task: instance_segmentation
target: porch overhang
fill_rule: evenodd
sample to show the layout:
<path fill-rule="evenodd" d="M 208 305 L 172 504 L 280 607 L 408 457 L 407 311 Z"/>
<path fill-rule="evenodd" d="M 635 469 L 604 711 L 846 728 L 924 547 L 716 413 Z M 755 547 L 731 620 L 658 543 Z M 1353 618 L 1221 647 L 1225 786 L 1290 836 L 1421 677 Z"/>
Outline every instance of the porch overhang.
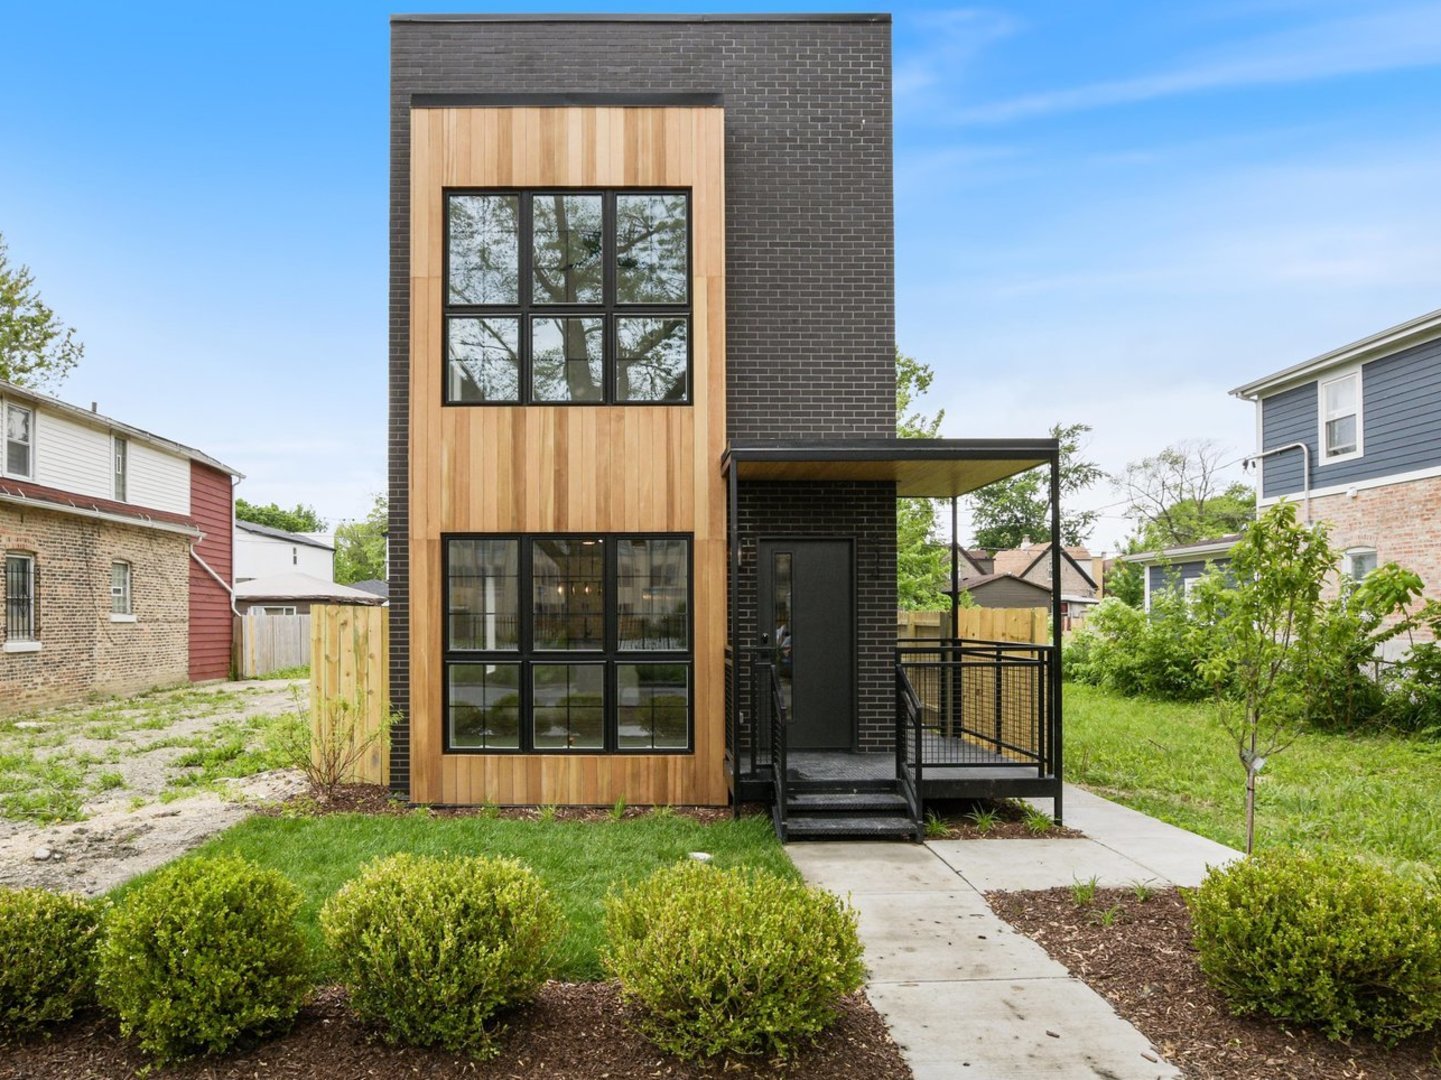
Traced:
<path fill-rule="evenodd" d="M 895 482 L 897 497 L 954 498 L 977 490 L 991 483 L 1055 461 L 1060 450 L 1056 439 L 939 439 L 865 438 L 859 439 L 798 441 L 732 441 L 721 458 L 721 473 L 739 480 L 764 482 L 829 481 Z"/>

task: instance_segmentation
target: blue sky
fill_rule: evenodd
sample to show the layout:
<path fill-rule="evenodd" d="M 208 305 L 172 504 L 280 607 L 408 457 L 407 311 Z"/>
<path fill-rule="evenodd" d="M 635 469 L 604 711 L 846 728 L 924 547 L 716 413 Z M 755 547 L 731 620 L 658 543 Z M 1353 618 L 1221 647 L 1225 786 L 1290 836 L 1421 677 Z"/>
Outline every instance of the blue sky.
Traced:
<path fill-rule="evenodd" d="M 1110 471 L 1182 438 L 1212 438 L 1241 455 L 1255 438 L 1251 409 L 1226 395 L 1230 387 L 1441 305 L 1441 4 L 1247 0 L 1186 4 L 1118 3 L 907 4 L 894 9 L 898 343 L 937 369 L 931 405 L 946 408 L 946 436 L 1035 435 L 1059 419 L 1092 424 L 1091 455 Z M 0 231 L 88 350 L 61 395 L 210 451 L 248 474 L 240 493 L 254 501 L 311 502 L 332 520 L 359 515 L 384 483 L 388 20 L 392 10 L 487 10 L 479 3 L 42 4 L 0 1 L 11 103 L 0 123 Z M 499 4 L 494 10 L 784 10 L 816 4 Z M 1113 547 L 1126 531 L 1108 487 L 1088 499 L 1106 508 L 1092 548 Z"/>

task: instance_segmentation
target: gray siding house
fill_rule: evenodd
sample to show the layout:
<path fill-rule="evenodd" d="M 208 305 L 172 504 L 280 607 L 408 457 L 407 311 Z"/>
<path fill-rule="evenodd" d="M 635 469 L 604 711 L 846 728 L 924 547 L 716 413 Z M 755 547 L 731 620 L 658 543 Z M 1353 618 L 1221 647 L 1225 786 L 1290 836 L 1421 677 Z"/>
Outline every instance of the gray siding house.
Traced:
<path fill-rule="evenodd" d="M 1240 538 L 1240 534 L 1233 534 L 1200 543 L 1122 556 L 1121 561 L 1140 565 L 1143 571 L 1144 595 L 1144 610 L 1151 611 L 1153 597 L 1165 590 L 1180 590 L 1189 593 L 1193 583 L 1199 580 L 1213 567 L 1224 570 L 1230 563 L 1229 554 Z"/>
<path fill-rule="evenodd" d="M 1256 404 L 1259 475 L 1258 510 L 1285 498 L 1297 503 L 1305 519 L 1329 524 L 1333 543 L 1345 553 L 1345 573 L 1358 578 L 1379 564 L 1393 561 L 1418 573 L 1432 593 L 1441 587 L 1441 541 L 1435 524 L 1441 519 L 1441 312 L 1437 310 L 1234 389 L 1232 394 Z"/>

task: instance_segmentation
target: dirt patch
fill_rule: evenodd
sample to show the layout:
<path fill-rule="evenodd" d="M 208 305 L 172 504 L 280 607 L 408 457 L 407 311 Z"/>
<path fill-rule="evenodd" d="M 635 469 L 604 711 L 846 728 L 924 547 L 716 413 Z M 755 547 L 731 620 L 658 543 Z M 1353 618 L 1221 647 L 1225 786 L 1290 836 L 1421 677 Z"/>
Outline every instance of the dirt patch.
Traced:
<path fill-rule="evenodd" d="M 302 681 L 221 683 L 0 720 L 0 753 L 7 765 L 0 787 L 8 793 L 0 823 L 0 885 L 43 887 L 95 895 L 167 862 L 247 816 L 257 806 L 292 797 L 306 786 L 298 771 L 275 769 L 263 746 L 266 727 L 302 702 L 306 684 Z"/>
<path fill-rule="evenodd" d="M 1191 920 L 1177 889 L 1159 890 L 1142 902 L 1130 889 L 1099 889 L 1090 905 L 1078 906 L 1069 888 L 1043 891 L 987 894 L 987 899 L 996 913 L 1042 945 L 1051 955 L 1102 995 L 1173 1063 L 1198 1080 L 1309 1080 L 1321 1077 L 1393 1080 L 1441 1077 L 1441 1031 L 1411 1039 L 1390 1050 L 1363 1039 L 1334 1043 L 1314 1029 L 1288 1026 L 1272 1019 L 1233 1017 L 1223 998 L 1206 984 L 1191 944 Z"/>
<path fill-rule="evenodd" d="M 791 1078 L 795 1080 L 904 1080 L 912 1075 L 878 1015 L 861 993 L 844 1000 L 837 1023 L 787 1065 L 779 1066 L 761 1059 L 743 1059 L 696 1065 L 665 1055 L 627 1027 L 615 986 L 608 983 L 549 983 L 535 1003 L 506 1017 L 501 1056 L 487 1064 L 445 1052 L 385 1046 L 348 1014 L 342 991 L 326 989 L 304 1010 L 290 1034 L 226 1058 L 202 1060 L 151 1074 L 187 1080 L 250 1080 L 257 1077 L 339 1080 L 378 1077 L 473 1077 L 479 1080 L 521 1080 L 562 1077 L 572 1080 L 681 1080 L 685 1078 Z M 132 1075 L 146 1062 L 132 1044 L 121 1038 L 113 1021 L 93 1016 L 64 1025 L 48 1039 L 0 1049 L 0 1080 L 99 1080 Z"/>
<path fill-rule="evenodd" d="M 1084 839 L 1084 834 L 1076 829 L 1056 825 L 1042 812 L 1026 804 L 1013 801 L 928 800 L 926 804 L 926 840 L 982 839 Z"/>

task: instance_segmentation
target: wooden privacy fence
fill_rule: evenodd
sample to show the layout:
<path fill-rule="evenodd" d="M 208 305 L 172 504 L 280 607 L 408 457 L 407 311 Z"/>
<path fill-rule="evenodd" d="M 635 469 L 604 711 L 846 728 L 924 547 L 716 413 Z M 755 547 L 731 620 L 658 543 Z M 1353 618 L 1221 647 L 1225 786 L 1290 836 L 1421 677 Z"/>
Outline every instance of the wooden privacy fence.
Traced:
<path fill-rule="evenodd" d="M 338 716 L 354 717 L 353 740 L 370 742 L 365 754 L 357 761 L 349 780 L 386 785 L 389 781 L 389 739 L 372 737 L 386 726 L 390 709 L 388 674 L 388 612 L 385 608 L 348 605 L 314 605 L 311 610 L 311 707 L 312 731 L 316 741 L 325 737 L 320 725 L 334 722 Z"/>
<path fill-rule="evenodd" d="M 234 617 L 233 650 L 233 668 L 238 678 L 252 678 L 267 675 L 282 669 L 308 666 L 311 661 L 311 615 L 275 615 L 256 612 Z"/>
<path fill-rule="evenodd" d="M 1049 643 L 1049 611 L 1044 608 L 974 608 L 960 608 L 957 613 L 959 625 L 958 637 L 967 640 L 1019 642 L 1041 644 Z M 952 612 L 897 611 L 897 639 L 902 640 L 951 638 Z"/>
<path fill-rule="evenodd" d="M 905 666 L 920 700 L 923 724 L 929 731 L 946 738 L 943 744 L 959 762 L 967 756 L 963 743 L 1013 761 L 1033 761 L 1040 751 L 1047 690 L 1042 657 L 1050 643 L 1048 610 L 1044 608 L 964 608 L 957 611 L 960 641 L 1013 643 L 1017 648 L 974 646 L 948 647 L 937 644 L 934 653 L 925 649 L 926 639 L 951 639 L 952 612 L 898 612 L 897 637 L 899 642 L 918 641 L 922 651 L 906 650 Z"/>

